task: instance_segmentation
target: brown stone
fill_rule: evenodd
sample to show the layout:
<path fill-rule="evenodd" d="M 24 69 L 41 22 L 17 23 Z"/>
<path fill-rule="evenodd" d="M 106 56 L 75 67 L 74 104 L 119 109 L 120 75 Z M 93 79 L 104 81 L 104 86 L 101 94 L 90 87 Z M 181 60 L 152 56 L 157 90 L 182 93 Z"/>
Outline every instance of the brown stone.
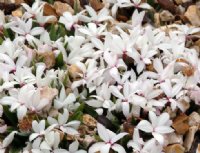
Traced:
<path fill-rule="evenodd" d="M 47 3 L 44 5 L 44 9 L 43 14 L 45 16 L 51 16 L 52 15 L 56 17 L 58 16 L 55 9 L 54 10 L 53 6 Z"/>
<path fill-rule="evenodd" d="M 188 132 L 187 133 L 186 137 L 184 141 L 184 146 L 187 152 L 188 151 L 189 151 L 192 145 L 194 138 L 196 131 L 197 133 L 198 127 L 199 126 L 194 126 L 190 127 Z"/>
<path fill-rule="evenodd" d="M 12 11 L 12 15 L 16 17 L 20 17 L 18 18 L 22 17 L 23 14 L 21 9 L 16 9 L 18 10 Z"/>
<path fill-rule="evenodd" d="M 189 117 L 189 122 L 188 120 L 189 126 L 199 126 L 200 124 L 200 115 L 196 112 L 194 112 L 190 114 Z"/>
<path fill-rule="evenodd" d="M 62 3 L 62 2 L 57 1 L 55 2 L 54 3 L 54 7 L 56 11 L 56 12 L 59 16 L 63 15 L 64 12 L 71 12 L 69 13 L 74 14 L 74 11 L 70 5 L 66 3 Z"/>
<path fill-rule="evenodd" d="M 178 134 L 182 134 L 183 135 L 187 132 L 189 128 L 188 121 L 188 116 L 184 114 L 182 114 L 180 115 L 174 119 L 172 126 Z"/>
<path fill-rule="evenodd" d="M 172 13 L 166 10 L 164 10 L 160 13 L 160 17 L 161 21 L 167 22 L 168 21 L 173 21 L 175 18 Z"/>
<path fill-rule="evenodd" d="M 196 26 L 200 26 L 200 11 L 197 7 L 196 5 L 192 5 L 190 6 L 189 6 L 185 14 L 184 15 L 190 22 L 192 25 Z"/>
<path fill-rule="evenodd" d="M 200 153 L 200 145 L 199 143 L 196 151 L 196 153 Z"/>
<path fill-rule="evenodd" d="M 185 151 L 185 149 L 182 145 L 178 144 L 175 144 L 165 147 L 165 153 L 184 153 Z"/>
<path fill-rule="evenodd" d="M 53 67 L 54 66 L 56 61 L 54 53 L 51 51 L 48 51 L 44 52 L 38 53 L 38 56 L 43 59 L 46 66 L 47 69 L 48 67 L 48 69 Z"/>
<path fill-rule="evenodd" d="M 104 6 L 104 4 L 99 0 L 89 0 L 91 7 L 96 11 L 97 11 L 103 8 Z"/>
<path fill-rule="evenodd" d="M 156 27 L 160 27 L 161 23 L 160 22 L 160 14 L 159 13 L 155 13 L 154 16 L 154 22 Z"/>
<path fill-rule="evenodd" d="M 58 95 L 58 90 L 55 88 L 51 88 L 47 86 L 45 87 L 43 87 L 40 92 L 41 96 L 41 98 L 45 98 L 49 100 L 50 101 L 52 101 L 55 96 Z"/>
<path fill-rule="evenodd" d="M 166 135 L 167 137 L 167 141 L 169 145 L 172 144 L 176 144 L 177 143 L 182 145 L 183 143 L 183 136 L 181 135 L 179 135 L 175 133 L 171 133 Z"/>
<path fill-rule="evenodd" d="M 76 79 L 80 77 L 79 74 L 79 73 L 83 73 L 79 68 L 79 67 L 74 64 L 72 64 L 68 69 L 68 70 L 70 77 L 73 77 L 71 78 Z"/>
<path fill-rule="evenodd" d="M 84 124 L 90 127 L 96 127 L 97 122 L 96 119 L 95 119 L 91 116 L 87 114 L 85 114 L 84 113 L 83 118 L 82 120 Z"/>
<path fill-rule="evenodd" d="M 124 131 L 128 133 L 129 133 L 130 136 L 132 136 L 134 132 L 134 127 L 131 123 L 127 122 L 126 121 L 123 125 Z"/>
<path fill-rule="evenodd" d="M 26 2 L 23 0 L 15 0 L 15 4 L 20 4 Z"/>

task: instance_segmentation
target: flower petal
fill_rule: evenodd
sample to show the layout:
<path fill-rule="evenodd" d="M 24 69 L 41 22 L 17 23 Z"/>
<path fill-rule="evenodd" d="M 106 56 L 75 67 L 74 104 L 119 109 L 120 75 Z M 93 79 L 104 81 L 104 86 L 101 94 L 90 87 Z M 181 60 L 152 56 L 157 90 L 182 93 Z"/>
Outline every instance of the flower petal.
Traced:
<path fill-rule="evenodd" d="M 152 126 L 148 121 L 144 120 L 142 120 L 142 122 L 141 120 L 137 126 L 138 129 L 147 133 L 151 133 L 153 131 L 153 127 Z"/>

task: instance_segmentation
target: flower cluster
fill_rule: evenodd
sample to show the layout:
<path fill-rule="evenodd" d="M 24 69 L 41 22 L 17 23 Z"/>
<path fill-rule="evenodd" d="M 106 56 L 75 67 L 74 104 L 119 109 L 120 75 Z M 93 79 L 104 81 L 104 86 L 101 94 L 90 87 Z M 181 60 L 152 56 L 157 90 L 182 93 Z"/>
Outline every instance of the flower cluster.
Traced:
<path fill-rule="evenodd" d="M 95 152 L 107 153 L 111 150 L 121 153 L 132 152 L 139 153 L 162 153 L 164 147 L 168 145 L 165 137 L 169 134 L 174 132 L 170 112 L 184 112 L 188 110 L 188 106 L 191 102 L 200 105 L 200 92 L 199 83 L 200 75 L 199 52 L 193 48 L 187 46 L 188 39 L 196 33 L 200 32 L 200 28 L 184 25 L 175 24 L 156 28 L 149 23 L 143 24 L 145 13 L 144 9 L 151 9 L 150 5 L 139 0 L 106 0 L 105 5 L 101 10 L 97 11 L 87 4 L 84 9 L 77 13 L 65 12 L 59 18 L 52 15 L 45 16 L 43 12 L 46 2 L 36 0 L 32 6 L 22 3 L 22 16 L 6 16 L 1 11 L 0 22 L 0 31 L 3 35 L 0 41 L 0 114 L 1 119 L 0 128 L 3 137 L 0 146 L 2 152 L 11 148 L 20 140 L 25 144 L 20 144 L 20 151 L 25 153 L 30 151 L 34 153 L 51 152 L 76 153 Z M 130 22 L 116 22 L 117 9 L 134 7 L 134 11 Z M 87 127 L 83 118 L 83 114 L 88 114 L 97 119 L 92 131 L 83 129 Z M 132 133 L 125 130 L 124 125 L 125 121 L 131 124 Z"/>

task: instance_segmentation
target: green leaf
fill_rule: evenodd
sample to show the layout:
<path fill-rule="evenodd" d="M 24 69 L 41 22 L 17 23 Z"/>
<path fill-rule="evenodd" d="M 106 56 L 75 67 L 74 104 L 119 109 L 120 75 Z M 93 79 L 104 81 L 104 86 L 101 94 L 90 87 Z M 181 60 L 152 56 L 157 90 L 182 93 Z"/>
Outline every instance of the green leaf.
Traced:
<path fill-rule="evenodd" d="M 57 35 L 57 39 L 61 37 L 64 37 L 66 35 L 66 31 L 64 25 L 60 24 L 58 26 Z"/>
<path fill-rule="evenodd" d="M 9 107 L 7 106 L 3 106 L 3 109 L 5 117 L 8 121 L 9 122 L 14 126 L 12 127 L 16 127 L 17 125 L 15 124 L 19 122 L 18 121 L 16 113 L 14 113 L 10 112 Z"/>
<path fill-rule="evenodd" d="M 79 111 L 75 113 L 69 118 L 69 121 L 77 120 L 82 121 L 83 113 L 84 112 Z"/>
<path fill-rule="evenodd" d="M 0 37 L 0 45 L 2 45 L 3 41 L 4 41 L 2 37 Z"/>
<path fill-rule="evenodd" d="M 11 29 L 6 29 L 4 28 L 3 30 L 4 36 L 11 39 L 12 41 L 15 37 Z"/>
<path fill-rule="evenodd" d="M 56 57 L 56 61 L 55 66 L 56 68 L 61 67 L 64 65 L 64 62 L 62 53 L 60 52 L 58 56 Z"/>
<path fill-rule="evenodd" d="M 10 150 L 9 148 L 9 153 L 20 153 L 20 151 L 24 148 L 16 148 L 11 146 Z"/>
<path fill-rule="evenodd" d="M 154 6 L 155 2 L 155 0 L 147 0 L 147 3 L 151 5 L 152 6 Z"/>
<path fill-rule="evenodd" d="M 84 112 L 84 113 L 88 114 L 95 118 L 99 117 L 98 116 L 97 112 L 94 110 L 95 109 L 90 106 L 86 104 L 85 103 Z"/>
<path fill-rule="evenodd" d="M 77 0 L 74 0 L 74 5 L 73 10 L 74 8 L 74 12 L 76 15 L 79 11 L 79 7 L 78 2 Z"/>
<path fill-rule="evenodd" d="M 57 36 L 57 32 L 56 27 L 54 24 L 51 24 L 50 31 L 49 36 L 50 34 L 50 38 L 52 41 L 56 41 Z"/>

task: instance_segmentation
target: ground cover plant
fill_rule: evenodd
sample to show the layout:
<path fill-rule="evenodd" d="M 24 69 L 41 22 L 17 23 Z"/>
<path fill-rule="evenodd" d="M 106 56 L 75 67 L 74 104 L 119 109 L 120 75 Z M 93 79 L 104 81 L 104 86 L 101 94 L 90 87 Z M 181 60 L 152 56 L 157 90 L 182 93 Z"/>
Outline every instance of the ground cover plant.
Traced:
<path fill-rule="evenodd" d="M 105 0 L 48 0 L 44 1 L 40 0 L 16 0 L 6 1 L 2 0 L 0 4 L 0 140 L 0 153 L 12 153 L 16 152 L 27 153 L 113 153 L 185 153 L 200 153 L 200 140 L 199 136 L 200 118 L 200 61 L 199 57 L 200 49 L 200 2 L 193 0 Z"/>

